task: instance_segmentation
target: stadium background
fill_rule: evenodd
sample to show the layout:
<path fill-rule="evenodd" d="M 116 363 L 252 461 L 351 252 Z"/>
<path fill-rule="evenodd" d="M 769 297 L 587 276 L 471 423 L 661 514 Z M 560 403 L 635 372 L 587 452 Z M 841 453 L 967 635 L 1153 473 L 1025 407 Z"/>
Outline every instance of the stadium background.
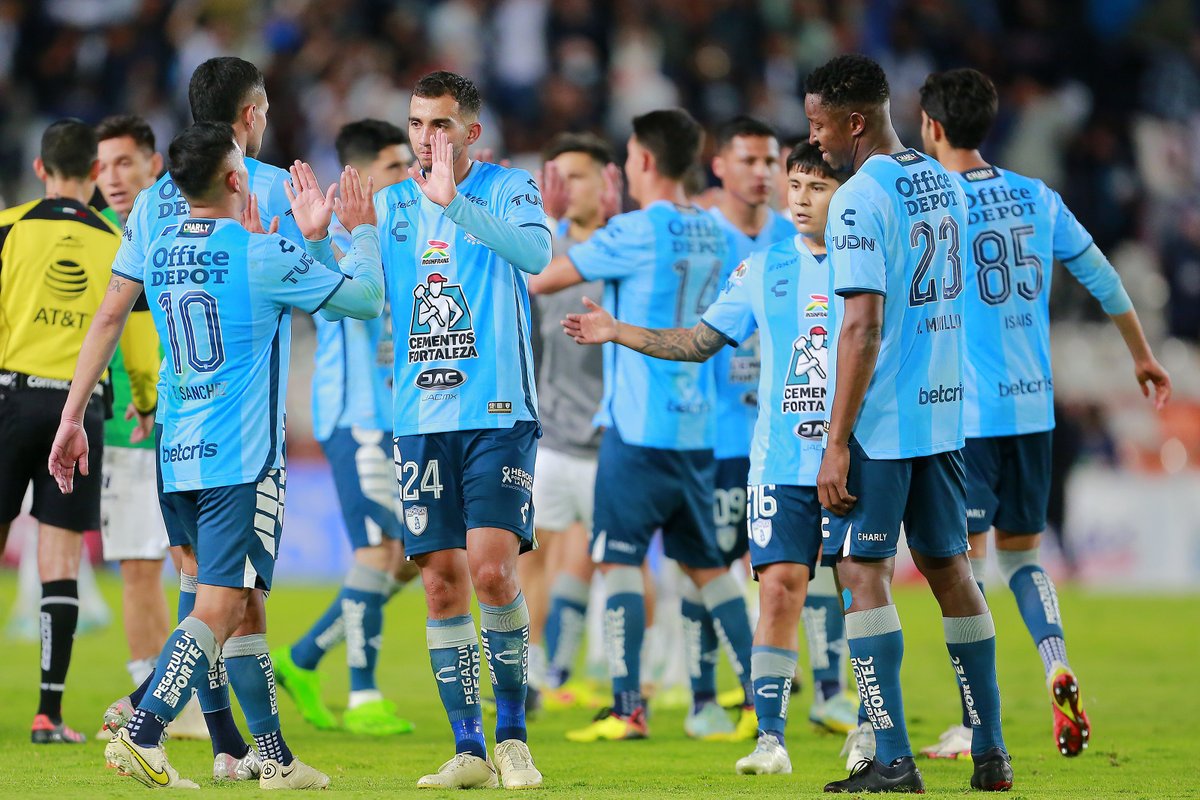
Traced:
<path fill-rule="evenodd" d="M 742 111 L 768 119 L 791 141 L 806 131 L 799 89 L 808 70 L 840 51 L 862 51 L 880 60 L 892 81 L 894 114 L 903 140 L 918 143 L 916 90 L 930 70 L 971 64 L 991 74 L 1001 89 L 1001 119 L 984 155 L 1002 166 L 1042 178 L 1059 191 L 1118 267 L 1177 393 L 1166 413 L 1156 417 L 1137 393 L 1120 338 L 1085 292 L 1058 269 L 1052 298 L 1060 436 L 1076 441 L 1080 460 L 1066 481 L 1065 530 L 1074 560 L 1050 557 L 1063 594 L 1075 656 L 1090 681 L 1089 704 L 1101 737 L 1086 757 L 1066 763 L 1050 751 L 1038 667 L 1009 597 L 994 583 L 1006 717 L 1023 789 L 1045 796 L 1195 796 L 1191 776 L 1175 777 L 1191 754 L 1177 726 L 1200 711 L 1174 688 L 1179 669 L 1200 659 L 1185 619 L 1196 619 L 1200 566 L 1200 358 L 1200 4 L 1187 0 L 292 0 L 0 0 L 0 198 L 7 207 L 41 192 L 30 167 L 43 126 L 64 114 L 95 121 L 114 111 L 134 111 L 150 119 L 161 146 L 187 121 L 186 84 L 193 67 L 212 55 L 237 54 L 264 68 L 271 108 L 262 158 L 274 164 L 307 158 L 327 180 L 336 172 L 332 140 L 340 124 L 369 115 L 402 122 L 412 81 L 431 68 L 457 69 L 480 81 L 486 102 L 484 145 L 521 166 L 537 167 L 539 146 L 560 130 L 595 130 L 622 146 L 632 114 L 682 104 L 709 126 Z M 619 770 L 560 741 L 583 717 L 550 719 L 533 727 L 540 765 L 565 796 L 791 796 L 837 775 L 839 741 L 806 735 L 802 701 L 789 727 L 807 751 L 792 782 L 752 786 L 728 773 L 739 745 L 698 746 L 682 738 L 677 718 L 663 712 L 652 749 L 624 751 Z M 298 319 L 289 400 L 289 504 L 271 640 L 285 642 L 319 613 L 349 559 L 331 482 L 310 431 L 311 322 Z M 312 763 L 330 766 L 338 789 L 392 792 L 444 756 L 445 731 L 418 640 L 422 598 L 416 590 L 391 603 L 380 679 L 419 728 L 401 749 L 391 741 L 312 734 L 283 700 L 284 725 Z M 30 754 L 24 724 L 36 662 L 36 642 L 7 638 L 0 701 L 17 711 L 0 724 L 0 793 L 132 796 L 141 789 L 119 786 L 99 769 L 95 748 Z M 905 672 L 914 744 L 931 738 L 957 713 L 934 609 L 926 592 L 900 590 L 908 643 Z M 85 728 L 125 682 L 122 634 L 115 627 L 80 637 L 68 689 L 67 716 Z M 207 745 L 172 744 L 173 759 L 186 773 L 204 774 Z M 961 785 L 961 769 L 951 764 L 923 766 L 933 786 Z M 327 666 L 329 697 L 345 692 L 344 669 L 336 656 Z M 15 564 L 29 519 L 15 525 L 5 562 Z M 0 610 L 11 608 L 16 580 L 0 572 Z M 117 583 L 107 576 L 100 586 L 114 604 Z"/>

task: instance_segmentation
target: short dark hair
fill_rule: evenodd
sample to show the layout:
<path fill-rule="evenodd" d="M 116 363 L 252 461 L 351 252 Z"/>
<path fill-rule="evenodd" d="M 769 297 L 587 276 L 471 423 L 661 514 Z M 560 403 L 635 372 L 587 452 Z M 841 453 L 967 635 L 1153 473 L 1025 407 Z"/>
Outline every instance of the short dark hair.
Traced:
<path fill-rule="evenodd" d="M 131 138 L 137 146 L 152 155 L 155 151 L 156 143 L 154 132 L 146 120 L 137 115 L 130 114 L 106 116 L 95 128 L 96 137 L 98 142 L 116 138 L 127 137 Z"/>
<path fill-rule="evenodd" d="M 721 124 L 716 130 L 716 145 L 718 151 L 725 149 L 738 136 L 779 138 L 776 130 L 769 124 L 759 119 L 746 115 L 739 115 Z"/>
<path fill-rule="evenodd" d="M 683 178 L 690 167 L 697 162 L 703 141 L 703 128 L 686 110 L 675 108 L 654 111 L 635 117 L 632 122 L 634 135 L 639 143 L 654 155 L 658 172 L 666 177 L 678 180 Z"/>
<path fill-rule="evenodd" d="M 874 60 L 858 54 L 849 54 L 835 57 L 809 74 L 806 83 L 805 93 L 819 96 L 823 105 L 835 108 L 856 108 L 877 107 L 889 100 L 890 92 L 887 77 L 881 66 Z"/>
<path fill-rule="evenodd" d="M 189 85 L 189 101 L 194 123 L 211 122 L 234 123 L 246 99 L 255 92 L 265 93 L 264 76 L 254 64 L 237 57 L 223 56 L 209 59 L 196 68 L 191 77 Z"/>
<path fill-rule="evenodd" d="M 204 122 L 194 124 L 180 132 L 170 143 L 168 153 L 171 178 L 186 198 L 204 197 L 210 192 L 214 179 L 231 152 L 235 149 L 232 126 L 225 122 Z"/>
<path fill-rule="evenodd" d="M 384 148 L 395 145 L 408 145 L 408 140 L 403 130 L 390 122 L 374 119 L 363 119 L 344 125 L 340 130 L 335 141 L 335 145 L 339 160 L 343 165 L 358 161 L 373 161 Z"/>
<path fill-rule="evenodd" d="M 920 90 L 920 105 L 927 115 L 941 124 L 952 148 L 977 150 L 990 132 L 998 111 L 998 95 L 995 86 L 987 76 L 975 69 L 961 68 L 929 75 Z"/>
<path fill-rule="evenodd" d="M 64 118 L 51 123 L 45 130 L 41 138 L 40 157 L 46 171 L 56 177 L 65 178 L 88 178 L 97 157 L 97 137 L 92 127 L 76 118 Z"/>
<path fill-rule="evenodd" d="M 788 154 L 786 161 L 786 174 L 790 175 L 794 169 L 799 169 L 803 172 L 810 174 L 815 174 L 828 179 L 844 182 L 850 176 L 832 168 L 824 161 L 819 147 L 803 141 L 794 146 Z"/>
<path fill-rule="evenodd" d="M 429 73 L 418 80 L 413 89 L 413 96 L 425 98 L 437 98 L 449 95 L 456 101 L 461 112 L 473 116 L 478 115 L 482 104 L 481 97 L 477 87 L 470 79 L 452 72 L 442 70 Z"/>
<path fill-rule="evenodd" d="M 565 153 L 580 153 L 588 156 L 602 167 L 614 162 L 615 158 L 612 148 L 607 141 L 592 133 L 560 133 L 551 140 L 543 150 L 542 155 L 543 162 L 548 162 Z"/>

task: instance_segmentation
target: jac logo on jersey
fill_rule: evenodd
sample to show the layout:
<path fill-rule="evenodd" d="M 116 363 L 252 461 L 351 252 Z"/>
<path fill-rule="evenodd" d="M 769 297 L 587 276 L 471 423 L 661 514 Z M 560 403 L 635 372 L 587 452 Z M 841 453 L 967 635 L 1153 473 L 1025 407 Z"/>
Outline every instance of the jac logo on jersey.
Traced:
<path fill-rule="evenodd" d="M 824 433 L 824 422 L 821 420 L 806 420 L 799 423 L 795 429 L 795 434 L 800 438 L 811 440 L 820 440 Z"/>
<path fill-rule="evenodd" d="M 446 277 L 436 271 L 427 276 L 426 284 L 419 284 L 413 289 L 414 303 L 410 322 L 408 363 L 465 359 L 478 357 L 470 309 L 460 285 L 449 283 Z"/>
<path fill-rule="evenodd" d="M 450 244 L 446 242 L 438 240 L 427 240 L 427 248 L 423 253 L 421 257 L 421 262 L 422 266 L 432 266 L 450 264 L 450 259 L 449 254 Z"/>
<path fill-rule="evenodd" d="M 418 374 L 415 380 L 416 387 L 425 390 L 436 390 L 451 389 L 459 386 L 465 382 L 467 376 L 462 371 L 451 368 L 431 368 Z"/>

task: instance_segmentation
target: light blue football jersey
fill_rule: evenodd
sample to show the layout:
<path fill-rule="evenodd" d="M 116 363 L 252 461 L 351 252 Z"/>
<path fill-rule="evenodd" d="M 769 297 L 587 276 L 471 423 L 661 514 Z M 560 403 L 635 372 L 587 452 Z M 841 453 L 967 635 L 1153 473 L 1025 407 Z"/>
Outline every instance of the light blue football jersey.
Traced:
<path fill-rule="evenodd" d="M 750 454 L 758 412 L 756 394 L 759 381 L 760 349 L 758 336 L 752 335 L 739 341 L 737 348 L 724 348 L 713 357 L 712 362 L 716 384 L 714 456 L 718 459 L 743 458 Z M 729 245 L 729 258 L 722 276 L 722 286 L 738 265 L 754 252 L 796 235 L 795 225 L 785 216 L 769 208 L 767 221 L 756 238 L 748 236 L 714 206 L 708 210 L 725 234 Z"/>
<path fill-rule="evenodd" d="M 829 364 L 829 298 L 833 279 L 825 256 L 814 256 L 801 235 L 794 236 L 752 254 L 732 274 L 719 298 L 704 314 L 702 320 L 733 343 L 743 342 L 757 331 L 762 364 L 756 388 L 758 409 L 750 456 L 749 484 L 815 486 L 821 460 Z"/>
<path fill-rule="evenodd" d="M 150 248 L 167 228 L 186 219 L 191 209 L 167 172 L 163 174 L 152 186 L 139 193 L 123 230 L 122 241 L 113 263 L 113 272 L 141 281 Z M 291 177 L 287 171 L 246 156 L 244 160 L 251 192 L 256 195 L 263 229 L 268 231 L 273 217 L 279 218 L 278 234 L 300 246 L 304 240 L 293 217 L 284 185 Z M 282 350 L 290 353 L 291 325 L 284 326 Z M 162 370 L 157 387 L 161 398 L 166 386 Z M 284 412 L 284 398 L 280 395 L 278 413 L 282 419 Z M 155 420 L 161 421 L 161 403 Z M 286 371 L 281 378 L 286 385 Z"/>
<path fill-rule="evenodd" d="M 393 381 L 393 436 L 511 427 L 518 421 L 537 421 L 537 404 L 530 334 L 530 307 L 526 274 L 453 221 L 444 209 L 426 198 L 411 178 L 376 193 L 376 205 L 395 342 Z M 550 233 L 537 185 L 527 171 L 476 161 L 458 188 L 457 202 L 465 202 L 511 226 L 544 230 L 548 262 Z"/>
<path fill-rule="evenodd" d="M 989 166 L 953 175 L 966 194 L 970 248 L 966 253 L 965 292 L 966 348 L 964 352 L 965 389 L 964 425 L 967 438 L 1011 435 L 1047 431 L 1054 427 L 1053 394 L 1050 343 L 1049 301 L 1054 259 L 1062 260 L 1072 272 L 1091 261 L 1078 258 L 1091 248 L 1092 238 L 1057 195 L 1041 181 Z M 1115 279 L 1118 289 L 1121 282 L 1109 266 L 1106 275 L 1077 275 L 1097 296 L 1104 297 Z"/>
<path fill-rule="evenodd" d="M 585 280 L 605 280 L 605 307 L 620 321 L 651 328 L 692 328 L 717 295 L 722 273 L 728 261 L 728 242 L 713 217 L 698 208 L 657 201 L 640 210 L 618 215 L 586 241 L 571 248 L 567 255 Z M 604 346 L 604 395 L 595 421 L 598 426 L 616 427 L 624 443 L 671 450 L 705 450 L 714 448 L 713 415 L 716 400 L 714 373 L 710 363 L 666 362 L 607 342 Z"/>
<path fill-rule="evenodd" d="M 372 320 L 360 320 L 347 317 L 332 323 L 319 314 L 313 316 L 316 327 L 317 342 L 312 387 L 314 436 L 319 441 L 326 441 L 337 428 L 360 427 L 376 430 L 391 431 L 393 351 L 391 316 L 385 307 L 384 313 Z M 345 254 L 351 247 L 350 233 L 335 219 L 329 230 L 334 244 Z"/>
<path fill-rule="evenodd" d="M 166 354 L 161 372 L 159 458 L 164 492 L 182 491 L 258 482 L 269 469 L 282 466 L 284 443 L 282 410 L 289 356 L 286 333 L 290 326 L 288 310 L 293 305 L 310 314 L 320 309 L 346 278 L 318 263 L 300 246 L 276 234 L 250 234 L 237 220 L 227 219 L 188 219 L 167 228 L 151 246 L 143 274 L 145 294 Z"/>
<path fill-rule="evenodd" d="M 833 334 L 829 359 L 830 411 L 836 394 L 837 349 L 845 295 L 871 291 L 884 297 L 882 335 L 873 377 L 867 390 L 852 434 L 871 459 L 909 459 L 963 447 L 963 329 L 967 220 L 966 198 L 956 182 L 938 162 L 912 149 L 894 154 L 873 156 L 833 195 L 825 237 L 834 274 Z"/>

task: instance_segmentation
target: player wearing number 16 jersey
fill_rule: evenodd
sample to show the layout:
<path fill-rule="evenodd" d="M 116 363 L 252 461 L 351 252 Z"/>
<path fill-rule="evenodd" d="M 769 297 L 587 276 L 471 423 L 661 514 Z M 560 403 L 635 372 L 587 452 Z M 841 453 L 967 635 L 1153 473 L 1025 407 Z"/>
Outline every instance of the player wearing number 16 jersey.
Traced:
<path fill-rule="evenodd" d="M 1063 628 L 1054 584 L 1039 562 L 1039 542 L 1045 523 L 1050 484 L 1051 440 L 1054 421 L 1049 319 L 1050 278 L 1056 258 L 1098 300 L 1120 330 L 1134 362 L 1134 376 L 1148 393 L 1147 383 L 1153 383 L 1159 410 L 1170 396 L 1170 377 L 1155 359 L 1118 274 L 1060 198 L 1042 182 L 989 165 L 977 151 L 992 126 L 997 110 L 997 93 L 989 78 L 972 69 L 960 69 L 929 75 L 921 91 L 924 147 L 939 159 L 966 193 L 969 215 L 965 273 L 965 382 L 964 425 L 966 438 L 967 520 L 975 578 L 983 584 L 988 529 L 996 528 L 998 563 L 1043 661 L 1053 711 L 1055 746 L 1065 756 L 1077 756 L 1087 745 L 1091 733 L 1077 681 L 1067 659 Z M 965 719 L 942 735 L 940 743 L 922 751 L 933 757 L 954 757 L 970 745 L 972 732 Z"/>
<path fill-rule="evenodd" d="M 835 280 L 826 447 L 817 480 L 820 503 L 831 511 L 825 554 L 838 558 L 837 575 L 848 592 L 846 633 L 862 706 L 875 734 L 875 758 L 858 765 L 847 779 L 826 785 L 829 792 L 922 791 L 924 785 L 908 742 L 900 683 L 903 636 L 889 589 L 902 523 L 915 561 L 941 605 L 947 648 L 964 690 L 973 697 L 975 788 L 1008 789 L 1013 777 L 1001 731 L 999 690 L 996 683 L 994 623 L 983 596 L 972 581 L 967 555 L 962 458 L 963 239 L 967 221 L 966 199 L 947 171 L 929 157 L 901 145 L 890 122 L 888 80 L 877 62 L 852 54 L 833 59 L 809 75 L 805 103 L 811 142 L 819 146 L 828 165 L 855 172 L 832 198 L 826 239 Z"/>
<path fill-rule="evenodd" d="M 427 642 L 439 692 L 455 737 L 456 756 L 417 782 L 420 787 L 469 788 L 503 785 L 507 788 L 536 788 L 543 782 L 526 745 L 525 712 L 529 611 L 515 574 L 518 552 L 533 545 L 532 485 L 538 430 L 526 274 L 540 272 L 551 258 L 551 237 L 537 186 L 527 172 L 472 160 L 467 149 L 480 137 L 480 94 L 467 78 L 448 72 L 434 72 L 417 81 L 410 104 L 409 138 L 422 170 L 410 169 L 411 178 L 376 196 L 395 341 L 394 392 L 394 454 L 404 512 L 404 550 L 421 570 L 428 610 Z M 472 586 L 480 602 L 482 635 L 497 707 L 495 766 L 488 756 L 479 701 L 479 639 L 470 610 Z"/>
<path fill-rule="evenodd" d="M 641 738 L 647 734 L 639 671 L 645 628 L 642 565 L 655 530 L 662 528 L 665 554 L 678 561 L 699 592 L 731 654 L 749 705 L 753 704 L 750 682 L 751 633 L 744 598 L 717 546 L 712 504 L 715 481 L 713 408 L 716 386 L 710 365 L 667 362 L 608 344 L 604 356 L 604 394 L 596 423 L 605 428 L 598 456 L 592 543 L 593 560 L 599 563 L 608 595 L 605 617 L 615 704 L 585 728 L 567 733 L 571 741 Z M 647 327 L 692 327 L 717 294 L 729 247 L 714 217 L 687 203 L 681 179 L 699 156 L 703 133 L 698 123 L 684 110 L 654 111 L 634 119 L 625 168 L 631 195 L 642 209 L 617 216 L 587 241 L 572 248 L 530 284 L 535 291 L 546 294 L 589 280 L 605 280 L 605 306 L 619 319 Z M 698 646 L 690 651 L 693 688 L 700 673 Z M 696 707 L 685 726 L 690 733 L 699 733 Z"/>

